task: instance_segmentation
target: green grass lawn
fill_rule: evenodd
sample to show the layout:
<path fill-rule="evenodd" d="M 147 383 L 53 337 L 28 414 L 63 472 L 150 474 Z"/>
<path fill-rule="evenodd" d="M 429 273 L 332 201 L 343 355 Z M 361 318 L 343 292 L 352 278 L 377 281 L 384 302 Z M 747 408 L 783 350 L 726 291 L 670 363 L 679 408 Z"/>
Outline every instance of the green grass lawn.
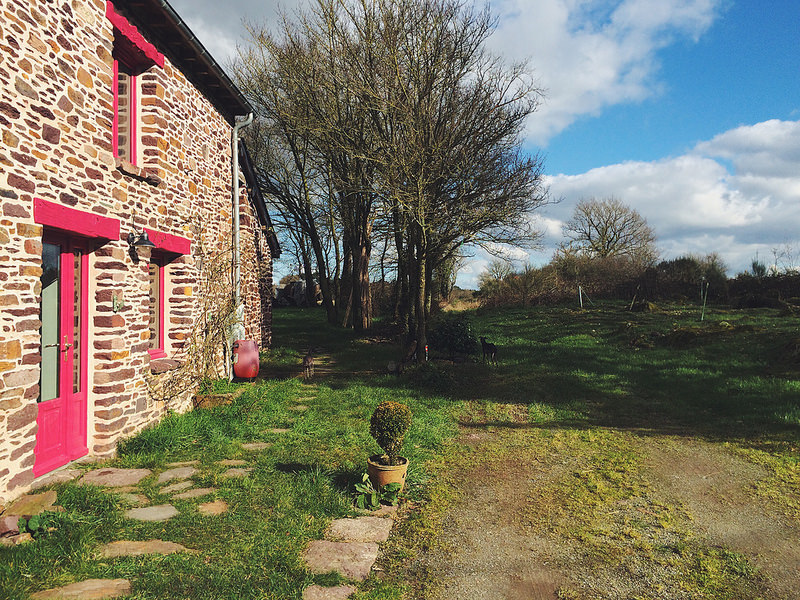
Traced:
<path fill-rule="evenodd" d="M 400 347 L 373 332 L 361 337 L 326 324 L 321 310 L 284 309 L 274 312 L 274 349 L 265 353 L 260 377 L 232 405 L 172 416 L 122 444 L 112 465 L 152 469 L 155 473 L 138 488 L 154 505 L 171 501 L 154 482 L 170 462 L 200 460 L 199 486 L 219 488 L 216 497 L 229 503 L 230 512 L 218 517 L 202 517 L 195 508 L 200 500 L 173 501 L 182 514 L 166 523 L 140 523 L 123 518 L 125 499 L 97 488 L 68 484 L 56 486 L 64 511 L 47 517 L 52 530 L 30 545 L 0 549 L 0 598 L 24 599 L 32 592 L 88 578 L 131 578 L 136 599 L 298 599 L 310 583 L 331 584 L 339 580 L 335 575 L 315 576 L 306 570 L 299 555 L 310 540 L 319 539 L 331 519 L 355 514 L 353 484 L 361 480 L 367 456 L 379 450 L 368 431 L 371 412 L 383 399 L 407 403 L 415 416 L 403 450 L 411 462 L 407 495 L 415 506 L 386 549 L 383 567 L 403 567 L 415 553 L 435 543 L 437 525 L 456 492 L 441 471 L 448 461 L 467 452 L 456 441 L 459 423 L 525 434 L 527 452 L 556 442 L 584 456 L 584 479 L 569 480 L 572 501 L 552 509 L 574 516 L 577 537 L 591 534 L 589 506 L 597 507 L 621 494 L 637 494 L 637 484 L 624 474 L 636 460 L 626 441 L 626 435 L 687 436 L 722 443 L 771 472 L 759 491 L 800 522 L 800 359 L 798 355 L 800 319 L 769 310 L 739 311 L 709 310 L 701 323 L 697 307 L 673 307 L 657 313 L 629 313 L 619 304 L 579 311 L 561 307 L 474 312 L 475 335 L 484 335 L 499 346 L 499 366 L 482 365 L 478 357 L 461 365 L 437 359 L 397 377 L 384 374 L 387 362 L 401 357 Z M 153 539 L 176 541 L 200 553 L 105 560 L 95 557 L 97 545 L 117 539 Z M 358 600 L 400 598 L 411 590 L 402 570 L 360 583 Z M 310 385 L 302 382 L 300 360 L 310 346 L 327 367 Z M 254 470 L 244 479 L 224 479 L 218 460 L 245 459 Z M 258 453 L 246 453 L 240 444 L 255 441 L 271 442 L 273 447 Z M 512 435 L 498 453 L 520 451 Z M 553 490 L 539 490 L 545 497 L 568 484 L 556 481 Z M 309 406 L 304 412 L 290 410 L 297 402 Z M 271 433 L 272 428 L 287 428 L 287 434 Z M 218 391 L 229 391 L 230 384 L 217 384 Z M 700 560 L 697 552 L 685 560 Z"/>

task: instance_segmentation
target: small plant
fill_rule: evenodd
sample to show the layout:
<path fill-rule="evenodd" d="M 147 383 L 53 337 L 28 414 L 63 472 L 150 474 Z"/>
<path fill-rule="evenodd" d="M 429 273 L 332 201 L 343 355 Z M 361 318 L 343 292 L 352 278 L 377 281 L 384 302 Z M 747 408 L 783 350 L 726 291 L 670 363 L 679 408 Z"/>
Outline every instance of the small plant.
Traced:
<path fill-rule="evenodd" d="M 411 424 L 412 416 L 410 409 L 404 404 L 391 401 L 384 401 L 377 406 L 371 418 L 370 425 L 370 433 L 385 453 L 383 459 L 385 464 L 389 466 L 396 466 L 400 464 L 399 456 L 403 443 L 403 439 Z"/>
<path fill-rule="evenodd" d="M 35 540 L 43 534 L 48 531 L 48 520 L 45 515 L 34 515 L 28 519 L 20 518 L 17 525 L 20 533 L 29 533 Z"/>
<path fill-rule="evenodd" d="M 381 502 L 394 506 L 398 504 L 401 487 L 400 483 L 389 483 L 385 485 L 378 492 L 373 486 L 366 472 L 362 478 L 362 482 L 354 485 L 357 493 L 356 500 L 356 506 L 361 509 L 370 510 L 377 510 L 380 506 Z"/>
<path fill-rule="evenodd" d="M 379 492 L 375 490 L 371 482 L 367 473 L 365 473 L 360 484 L 358 483 L 354 485 L 357 493 L 356 502 L 356 506 L 361 509 L 376 510 L 380 507 L 380 497 Z"/>
<path fill-rule="evenodd" d="M 381 502 L 395 507 L 399 501 L 399 495 L 402 487 L 400 483 L 392 482 L 383 486 L 380 491 Z"/>

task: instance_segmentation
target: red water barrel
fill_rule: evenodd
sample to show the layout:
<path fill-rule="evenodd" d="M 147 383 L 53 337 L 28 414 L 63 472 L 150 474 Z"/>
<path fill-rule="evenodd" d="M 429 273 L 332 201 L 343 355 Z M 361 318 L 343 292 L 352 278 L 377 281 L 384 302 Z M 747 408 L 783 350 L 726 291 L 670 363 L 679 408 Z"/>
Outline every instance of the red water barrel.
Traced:
<path fill-rule="evenodd" d="M 239 378 L 253 378 L 257 376 L 259 369 L 259 352 L 257 343 L 253 340 L 236 340 L 233 345 L 233 363 L 235 376 Z"/>

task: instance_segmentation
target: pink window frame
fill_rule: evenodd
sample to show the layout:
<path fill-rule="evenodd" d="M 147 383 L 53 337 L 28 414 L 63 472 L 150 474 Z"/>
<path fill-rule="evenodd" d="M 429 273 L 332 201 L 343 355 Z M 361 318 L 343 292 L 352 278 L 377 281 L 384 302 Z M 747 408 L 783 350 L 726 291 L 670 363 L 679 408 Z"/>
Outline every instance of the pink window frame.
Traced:
<path fill-rule="evenodd" d="M 148 42 L 135 26 L 116 10 L 112 1 L 106 0 L 106 17 L 113 26 L 115 49 L 123 44 L 128 51 L 125 56 L 130 56 L 130 61 L 121 61 L 130 72 L 130 105 L 129 109 L 131 117 L 130 130 L 130 152 L 129 161 L 136 166 L 137 160 L 137 143 L 138 131 L 136 118 L 138 111 L 137 82 L 137 75 L 155 64 L 162 69 L 165 63 L 164 55 L 159 52 L 152 43 Z M 120 60 L 114 55 L 113 68 L 113 102 L 112 145 L 114 157 L 119 157 L 118 137 L 119 123 L 119 109 L 118 78 L 120 70 Z"/>
<path fill-rule="evenodd" d="M 129 84 L 129 99 L 128 114 L 130 115 L 129 132 L 129 144 L 130 146 L 127 159 L 132 165 L 137 165 L 137 154 L 138 124 L 137 119 L 138 105 L 137 86 L 138 76 L 131 74 Z M 120 106 L 118 76 L 119 78 L 119 60 L 114 59 L 113 64 L 113 111 L 112 136 L 113 156 L 120 157 L 118 136 L 119 130 L 119 112 Z"/>
<path fill-rule="evenodd" d="M 158 305 L 159 309 L 159 321 L 158 325 L 159 335 L 158 347 L 147 350 L 151 359 L 166 358 L 166 353 L 165 343 L 166 339 L 166 310 L 167 306 L 166 297 L 166 273 L 167 265 L 177 256 L 191 254 L 191 239 L 148 228 L 144 228 L 155 247 L 152 252 L 150 262 L 158 265 L 159 289 Z"/>
<path fill-rule="evenodd" d="M 38 224 L 83 236 L 89 238 L 98 238 L 108 240 L 119 239 L 120 233 L 120 220 L 72 208 L 56 203 L 38 198 L 34 198 L 33 203 L 34 221 Z"/>

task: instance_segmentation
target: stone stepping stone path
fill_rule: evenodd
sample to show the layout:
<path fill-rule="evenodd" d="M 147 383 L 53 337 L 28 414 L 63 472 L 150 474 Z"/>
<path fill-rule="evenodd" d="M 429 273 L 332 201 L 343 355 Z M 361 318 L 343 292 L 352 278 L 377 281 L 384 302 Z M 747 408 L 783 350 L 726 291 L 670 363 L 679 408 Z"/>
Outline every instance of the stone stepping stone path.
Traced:
<path fill-rule="evenodd" d="M 132 519 L 149 522 L 155 522 L 166 521 L 176 516 L 180 513 L 175 507 L 170 504 L 164 504 L 146 507 L 130 509 L 124 513 L 125 517 Z"/>
<path fill-rule="evenodd" d="M 189 460 L 191 461 L 175 462 L 166 464 L 169 467 L 179 467 L 196 466 L 200 464 L 200 460 Z"/>
<path fill-rule="evenodd" d="M 304 404 L 299 404 L 288 407 L 288 409 L 291 411 L 299 412 L 303 412 L 308 410 L 309 406 Z"/>
<path fill-rule="evenodd" d="M 31 487 L 32 491 L 40 488 L 54 484 L 61 483 L 65 483 L 71 481 L 80 477 L 83 472 L 79 469 L 69 468 L 61 468 L 37 479 L 37 480 Z"/>
<path fill-rule="evenodd" d="M 247 465 L 248 463 L 247 461 L 239 459 L 226 459 L 224 460 L 218 461 L 217 465 L 218 464 L 225 466 L 235 467 Z"/>
<path fill-rule="evenodd" d="M 266 431 L 268 433 L 274 434 L 278 434 L 279 435 L 288 433 L 291 430 L 287 428 L 273 428 Z"/>
<path fill-rule="evenodd" d="M 60 507 L 54 507 L 58 494 L 54 491 L 49 491 L 38 494 L 29 494 L 21 497 L 8 506 L 3 515 L 4 517 L 13 516 L 30 516 L 37 515 L 45 511 L 60 510 L 64 510 Z"/>
<path fill-rule="evenodd" d="M 392 511 L 385 511 L 386 516 L 364 516 L 353 519 L 339 519 L 332 522 L 325 533 L 325 539 L 312 541 L 304 555 L 304 559 L 312 573 L 321 574 L 336 571 L 348 579 L 361 582 L 368 577 L 378 556 L 379 543 L 387 540 L 393 524 Z M 303 600 L 323 600 L 330 598 L 335 600 L 347 598 L 353 593 L 354 589 L 345 590 L 350 586 L 341 586 L 333 588 L 321 588 L 317 586 L 312 586 L 304 591 Z"/>
<path fill-rule="evenodd" d="M 245 443 L 241 445 L 244 450 L 253 452 L 257 451 L 261 451 L 270 448 L 275 444 L 268 442 L 253 442 L 251 443 Z"/>
<path fill-rule="evenodd" d="M 184 480 L 190 478 L 199 473 L 199 470 L 193 466 L 183 466 L 181 467 L 176 467 L 163 472 L 159 475 L 156 481 L 157 484 L 162 484 L 175 479 Z"/>
<path fill-rule="evenodd" d="M 161 493 L 166 494 L 173 494 L 177 492 L 181 492 L 190 488 L 194 485 L 192 481 L 181 481 L 170 485 L 166 486 L 161 489 Z"/>
<path fill-rule="evenodd" d="M 235 467 L 227 470 L 221 476 L 224 478 L 233 478 L 244 477 L 248 475 L 252 470 L 252 468 L 243 468 Z"/>
<path fill-rule="evenodd" d="M 156 554 L 191 553 L 197 553 L 197 551 L 189 549 L 177 543 L 159 540 L 148 540 L 146 541 L 120 541 L 112 542 L 103 546 L 99 550 L 100 556 L 104 558 L 113 558 L 125 556 L 134 556 Z"/>
<path fill-rule="evenodd" d="M 132 469 L 105 468 L 87 472 L 79 481 L 79 483 L 96 485 L 104 487 L 112 487 L 116 488 L 136 485 L 153 472 L 148 469 Z"/>
<path fill-rule="evenodd" d="M 189 499 L 196 498 L 209 495 L 216 492 L 218 488 L 195 488 L 178 494 L 174 494 L 172 498 L 179 499 Z"/>
<path fill-rule="evenodd" d="M 392 519 L 372 516 L 365 516 L 353 519 L 339 519 L 332 522 L 325 534 L 325 538 L 332 541 L 353 542 L 385 542 L 389 537 L 393 523 Z"/>
<path fill-rule="evenodd" d="M 378 544 L 373 542 L 336 542 L 325 540 L 316 540 L 311 542 L 305 554 L 304 558 L 310 570 L 316 574 L 324 574 L 335 570 L 348 579 L 358 581 L 363 581 L 369 576 L 372 567 L 378 556 Z"/>
<path fill-rule="evenodd" d="M 139 506 L 143 506 L 149 503 L 149 499 L 142 494 L 133 493 L 129 492 L 124 492 L 122 493 L 118 493 L 118 495 L 122 500 L 128 504 L 131 504 Z"/>
<path fill-rule="evenodd" d="M 131 593 L 131 582 L 125 579 L 91 579 L 57 588 L 41 591 L 31 595 L 31 600 L 71 599 L 80 600 L 101 600 L 126 596 Z"/>

